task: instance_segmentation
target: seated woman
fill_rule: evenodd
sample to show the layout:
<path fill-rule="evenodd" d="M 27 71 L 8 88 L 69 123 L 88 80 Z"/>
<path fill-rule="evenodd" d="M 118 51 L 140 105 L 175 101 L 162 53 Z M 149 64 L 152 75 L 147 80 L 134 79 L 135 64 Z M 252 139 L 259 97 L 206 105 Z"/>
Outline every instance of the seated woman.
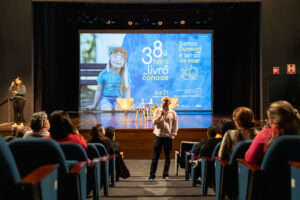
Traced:
<path fill-rule="evenodd" d="M 111 149 L 111 145 L 112 141 L 109 138 L 105 136 L 105 132 L 104 128 L 101 123 L 98 124 L 92 127 L 90 134 L 91 138 L 88 142 L 91 143 L 100 143 L 104 145 L 106 149 L 109 154 L 114 154 L 114 152 L 112 148 Z"/>
<path fill-rule="evenodd" d="M 230 119 L 221 119 L 218 123 L 216 127 L 217 135 L 216 133 L 215 137 L 208 139 L 202 146 L 199 152 L 200 156 L 204 156 L 208 157 L 212 156 L 213 151 L 216 145 L 220 142 L 221 142 L 223 137 L 225 133 L 229 130 L 235 129 L 235 126 L 232 120 Z"/>
<path fill-rule="evenodd" d="M 109 138 L 112 142 L 111 143 L 111 149 L 112 149 L 116 156 L 116 169 L 117 177 L 128 178 L 130 175 L 129 171 L 124 161 L 122 155 L 123 157 L 123 152 L 120 152 L 120 146 L 119 142 L 115 140 L 115 128 L 111 126 L 109 126 L 105 128 L 105 136 Z"/>
<path fill-rule="evenodd" d="M 232 120 L 224 118 L 225 119 L 221 119 L 218 123 L 217 126 L 212 126 L 208 128 L 208 137 L 210 138 L 202 142 L 201 148 L 199 149 L 199 153 L 195 155 L 199 155 L 200 157 L 204 156 L 207 157 L 211 157 L 213 153 L 215 146 L 220 142 L 221 142 L 224 135 L 228 130 L 235 129 L 235 126 Z M 199 163 L 201 163 L 201 159 L 199 159 L 191 162 L 191 164 L 195 167 L 200 167 Z M 212 138 L 211 131 L 212 128 L 215 128 L 215 136 L 213 137 Z M 198 178 L 200 174 L 200 170 L 196 170 L 199 174 L 196 174 L 197 179 Z"/>
<path fill-rule="evenodd" d="M 105 128 L 105 136 L 110 139 L 111 143 L 110 147 L 115 154 L 120 155 L 120 145 L 118 141 L 115 141 L 115 128 L 111 126 L 109 126 Z"/>
<path fill-rule="evenodd" d="M 271 143 L 277 138 L 283 135 L 300 135 L 300 115 L 297 109 L 295 109 L 289 102 L 285 101 L 277 101 L 270 104 L 270 105 L 267 111 L 268 120 L 267 121 L 270 127 L 263 130 L 255 137 L 251 145 L 245 155 L 245 159 L 247 162 L 260 165 L 267 150 Z"/>
<path fill-rule="evenodd" d="M 219 157 L 224 160 L 229 160 L 233 150 L 235 146 L 238 142 L 242 140 L 253 139 L 259 131 L 254 128 L 255 124 L 254 115 L 251 109 L 246 107 L 239 107 L 234 110 L 233 115 L 233 119 L 237 129 L 233 130 L 228 130 L 225 134 L 222 140 L 218 154 L 218 158 Z"/>
<path fill-rule="evenodd" d="M 51 134 L 48 132 L 50 127 L 50 122 L 49 122 L 47 114 L 44 112 L 37 112 L 33 114 L 31 119 L 30 126 L 32 130 L 33 131 L 29 131 L 24 134 L 23 138 L 41 137 L 49 136 Z"/>
<path fill-rule="evenodd" d="M 92 138 L 87 142 L 92 143 L 102 143 L 106 148 L 106 149 L 110 155 L 115 154 L 116 156 L 116 171 L 117 177 L 121 176 L 122 178 L 126 178 L 130 176 L 123 176 L 124 168 L 124 164 L 127 170 L 128 170 L 124 162 L 123 161 L 122 157 L 120 154 L 120 146 L 118 142 L 116 141 L 114 141 L 115 135 L 115 129 L 112 127 L 107 127 L 104 131 L 102 124 L 98 124 L 93 127 L 92 126 L 91 135 Z"/>
<path fill-rule="evenodd" d="M 72 142 L 80 144 L 85 149 L 87 149 L 87 143 L 83 136 L 80 135 L 78 131 L 73 125 L 70 119 L 68 114 L 64 111 L 60 110 L 56 110 L 58 111 L 53 111 L 50 116 L 50 123 L 51 127 L 50 132 L 50 136 L 46 136 L 45 138 L 51 138 L 55 140 L 60 143 Z"/>

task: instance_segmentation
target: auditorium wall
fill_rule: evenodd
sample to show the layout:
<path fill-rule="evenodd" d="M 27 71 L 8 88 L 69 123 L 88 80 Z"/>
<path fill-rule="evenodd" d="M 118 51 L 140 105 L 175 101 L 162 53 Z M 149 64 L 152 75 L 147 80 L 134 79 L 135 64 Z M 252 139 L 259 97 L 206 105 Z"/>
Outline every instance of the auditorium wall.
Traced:
<path fill-rule="evenodd" d="M 12 80 L 19 75 L 22 78 L 27 90 L 25 107 L 24 112 L 25 116 L 25 120 L 29 120 L 33 110 L 33 86 L 32 45 L 33 41 L 32 38 L 31 1 L 27 0 L 2 0 L 0 3 L 0 78 L 0 103 L 8 99 L 9 97 L 8 89 Z M 8 117 L 8 104 L 6 103 L 0 106 L 0 123 L 4 123 L 13 120 L 13 113 L 11 103 L 10 106 L 10 120 Z"/>
<path fill-rule="evenodd" d="M 32 9 L 30 0 L 2 0 L 0 3 L 0 72 L 1 76 L 0 83 L 0 103 L 8 98 L 8 94 L 7 90 L 12 79 L 17 76 L 21 76 L 27 88 L 25 112 L 25 117 L 28 121 L 33 111 L 33 93 L 34 84 L 33 76 L 34 72 L 33 67 L 33 55 L 32 50 L 33 46 L 32 17 Z M 268 77 L 272 72 L 272 66 L 280 66 L 280 73 L 286 73 L 286 64 L 296 64 L 298 67 L 297 73 L 299 74 L 300 58 L 300 24 L 298 20 L 300 17 L 300 2 L 297 0 L 264 0 L 255 2 L 261 2 L 261 59 L 260 96 L 261 118 L 265 117 L 265 111 L 269 103 L 268 96 Z M 8 122 L 8 108 L 6 103 L 0 107 L 0 123 Z M 217 1 L 189 1 L 192 2 L 231 2 L 223 0 Z M 165 0 L 159 2 L 181 2 L 179 1 Z M 250 1 L 241 1 L 235 0 L 234 2 L 252 2 Z"/>

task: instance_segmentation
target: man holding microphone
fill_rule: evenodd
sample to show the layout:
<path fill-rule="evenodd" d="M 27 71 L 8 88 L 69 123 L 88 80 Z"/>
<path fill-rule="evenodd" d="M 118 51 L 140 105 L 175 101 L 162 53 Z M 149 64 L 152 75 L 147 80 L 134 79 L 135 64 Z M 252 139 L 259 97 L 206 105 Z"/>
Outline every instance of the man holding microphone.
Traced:
<path fill-rule="evenodd" d="M 149 181 L 153 181 L 155 178 L 156 169 L 157 171 L 158 160 L 160 156 L 162 148 L 164 148 L 165 156 L 165 161 L 163 173 L 163 178 L 168 182 L 169 178 L 170 154 L 172 149 L 172 141 L 175 137 L 177 135 L 178 127 L 177 115 L 175 111 L 168 108 L 171 103 L 171 99 L 168 97 L 164 97 L 162 101 L 163 101 L 162 108 L 157 108 L 154 112 L 152 122 L 155 127 L 153 132 L 156 136 L 155 137 L 153 145 L 153 153 L 151 166 L 150 173 Z"/>

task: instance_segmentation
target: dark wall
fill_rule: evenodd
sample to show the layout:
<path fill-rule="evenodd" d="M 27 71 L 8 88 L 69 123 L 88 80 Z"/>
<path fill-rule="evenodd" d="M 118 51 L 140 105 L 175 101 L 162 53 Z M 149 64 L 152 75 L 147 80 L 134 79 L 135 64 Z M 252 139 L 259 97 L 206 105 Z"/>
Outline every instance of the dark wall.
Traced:
<path fill-rule="evenodd" d="M 287 1 L 281 0 L 262 0 L 262 20 L 261 18 L 262 25 L 262 73 L 261 92 L 262 94 L 261 103 L 263 106 L 261 111 L 261 115 L 266 116 L 265 112 L 269 103 L 269 77 L 272 76 L 272 66 L 280 66 L 280 74 L 286 74 L 287 68 L 287 64 L 296 64 L 296 71 L 298 75 L 300 72 L 300 25 L 299 21 L 300 17 L 300 0 L 291 0 Z M 285 87 L 279 87 L 278 90 L 285 90 Z"/>
<path fill-rule="evenodd" d="M 33 78 L 32 73 L 32 30 L 31 26 L 32 22 L 31 17 L 31 1 L 27 0 L 5 0 L 0 2 L 0 77 L 1 75 L 0 84 L 0 103 L 9 98 L 8 89 L 12 80 L 17 76 L 21 76 L 27 89 L 26 99 L 26 103 L 24 111 L 25 115 L 25 120 L 29 120 L 30 117 L 33 111 L 33 86 L 32 82 Z M 10 107 L 10 118 L 8 118 L 8 107 L 7 103 L 0 106 L 0 123 L 7 122 L 12 119 L 13 114 Z"/>

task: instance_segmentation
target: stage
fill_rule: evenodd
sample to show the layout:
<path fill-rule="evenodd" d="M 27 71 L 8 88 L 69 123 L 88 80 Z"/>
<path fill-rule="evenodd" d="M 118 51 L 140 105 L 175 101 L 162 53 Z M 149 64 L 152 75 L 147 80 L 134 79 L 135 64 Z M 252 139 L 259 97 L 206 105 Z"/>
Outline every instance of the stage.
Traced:
<path fill-rule="evenodd" d="M 113 113 L 109 112 L 87 113 L 76 113 L 70 112 L 69 114 L 72 121 L 75 126 L 88 141 L 90 137 L 90 130 L 95 124 L 102 123 L 103 127 L 112 126 L 116 128 L 116 140 L 119 140 L 121 151 L 124 151 L 124 159 L 150 159 L 152 156 L 152 148 L 154 136 L 153 131 L 153 126 L 149 116 L 147 120 L 138 116 L 136 121 L 136 112 L 129 112 L 126 117 L 127 121 L 124 121 L 125 117 L 125 112 L 117 112 Z M 219 116 L 213 115 L 209 112 L 177 112 L 178 118 L 178 125 L 179 129 L 177 137 L 173 141 L 172 158 L 174 158 L 174 151 L 180 149 L 180 141 L 194 141 L 196 142 L 207 137 L 206 132 L 207 128 L 212 124 L 216 124 L 218 120 L 224 117 L 226 118 L 230 118 L 230 116 Z M 11 134 L 11 127 L 12 123 L 8 124 L 0 125 L 0 132 L 2 136 L 5 136 Z M 24 125 L 30 126 L 29 122 Z"/>
<path fill-rule="evenodd" d="M 127 113 L 126 122 L 125 119 L 125 112 L 101 112 L 103 113 L 97 112 L 93 113 L 89 112 L 84 112 L 82 113 L 69 113 L 73 123 L 79 129 L 89 129 L 100 122 L 104 127 L 111 126 L 115 127 L 117 129 L 153 129 L 153 125 L 151 122 L 150 116 L 148 116 L 148 120 L 140 116 L 136 116 L 136 112 L 131 112 Z M 185 128 L 206 128 L 210 126 L 213 122 L 214 118 L 210 112 L 177 112 L 178 120 L 178 126 L 180 129 Z"/>

